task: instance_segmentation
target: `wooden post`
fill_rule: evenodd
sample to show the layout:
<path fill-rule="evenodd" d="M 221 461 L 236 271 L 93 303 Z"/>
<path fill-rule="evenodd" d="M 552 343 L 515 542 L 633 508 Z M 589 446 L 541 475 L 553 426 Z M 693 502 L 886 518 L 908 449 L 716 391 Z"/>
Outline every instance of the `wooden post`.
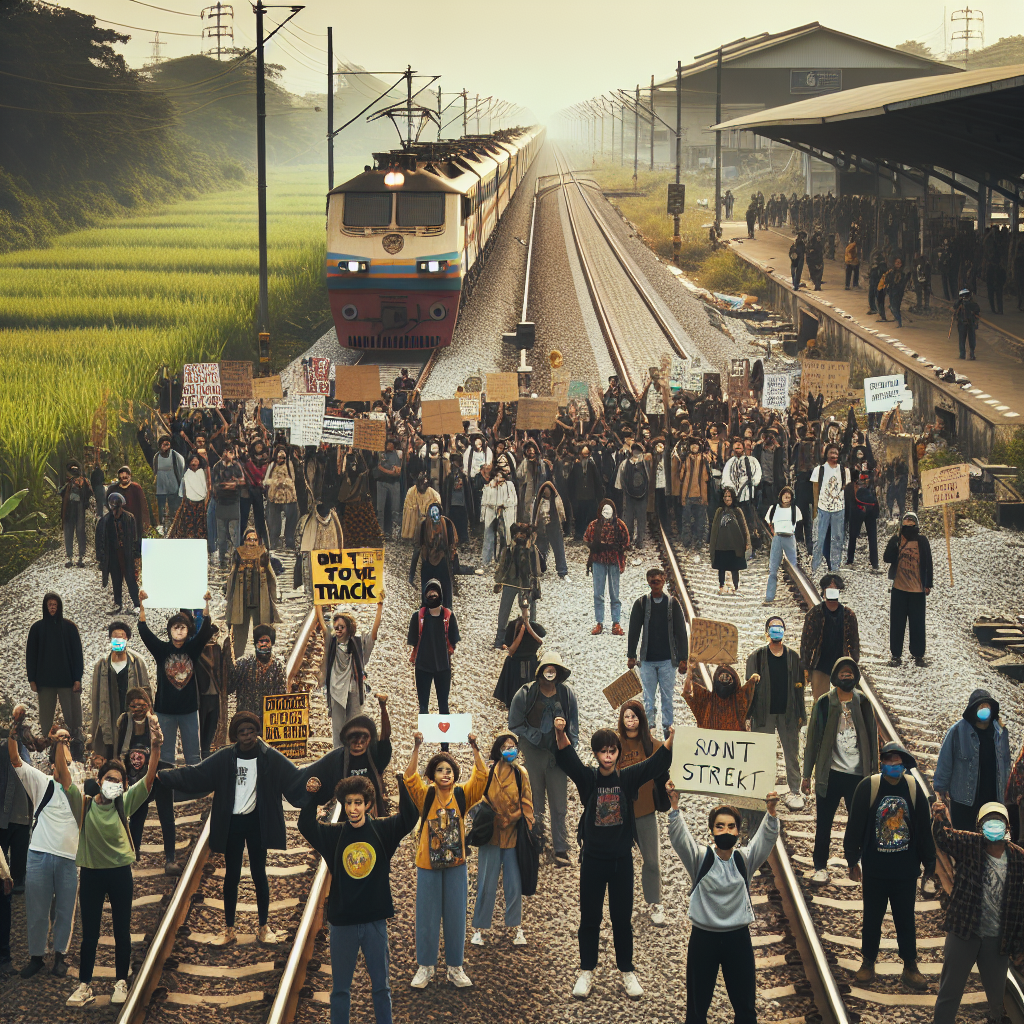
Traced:
<path fill-rule="evenodd" d="M 954 584 L 951 552 L 950 527 L 948 513 L 948 503 L 944 502 L 942 506 L 943 510 L 943 520 L 946 544 L 951 588 Z"/>

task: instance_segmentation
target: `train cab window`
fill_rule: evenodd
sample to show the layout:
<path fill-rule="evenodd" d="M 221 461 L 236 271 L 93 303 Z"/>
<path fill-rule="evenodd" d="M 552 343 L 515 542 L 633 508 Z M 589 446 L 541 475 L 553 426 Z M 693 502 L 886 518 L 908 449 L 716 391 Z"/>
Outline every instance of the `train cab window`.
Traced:
<path fill-rule="evenodd" d="M 391 225 L 392 193 L 356 193 L 345 193 L 343 222 L 346 227 L 386 227 Z"/>
<path fill-rule="evenodd" d="M 443 225 L 445 220 L 444 211 L 445 194 L 438 192 L 398 192 L 397 197 L 397 224 L 401 227 L 430 227 Z"/>

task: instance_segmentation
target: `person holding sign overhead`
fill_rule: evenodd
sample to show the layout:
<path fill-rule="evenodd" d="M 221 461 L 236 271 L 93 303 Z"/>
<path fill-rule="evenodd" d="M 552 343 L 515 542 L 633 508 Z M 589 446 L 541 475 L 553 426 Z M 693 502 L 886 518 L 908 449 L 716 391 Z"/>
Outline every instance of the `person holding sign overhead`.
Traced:
<path fill-rule="evenodd" d="M 891 666 L 899 666 L 902 662 L 905 629 L 909 623 L 909 649 L 917 667 L 925 667 L 926 635 L 926 597 L 931 591 L 933 583 L 933 565 L 929 540 L 920 533 L 917 513 L 908 511 L 903 515 L 900 530 L 890 538 L 883 554 L 883 561 L 890 565 L 888 576 L 893 582 L 890 592 L 890 638 Z"/>

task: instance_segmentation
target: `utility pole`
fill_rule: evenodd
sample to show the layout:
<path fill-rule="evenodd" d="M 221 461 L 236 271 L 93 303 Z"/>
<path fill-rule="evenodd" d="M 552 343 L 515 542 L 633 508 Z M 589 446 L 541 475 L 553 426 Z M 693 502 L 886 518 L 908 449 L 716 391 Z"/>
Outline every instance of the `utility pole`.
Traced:
<path fill-rule="evenodd" d="M 980 11 L 966 7 L 951 13 L 950 22 L 964 21 L 964 28 L 953 32 L 951 36 L 951 42 L 962 40 L 964 45 L 963 55 L 964 71 L 968 68 L 969 51 L 972 40 L 984 45 L 984 14 Z M 981 29 L 971 29 L 971 21 L 981 24 Z"/>
<path fill-rule="evenodd" d="M 334 85 L 333 36 L 333 27 L 327 26 L 327 49 L 328 87 L 327 94 L 328 164 L 328 178 L 329 192 L 334 186 Z"/>
<path fill-rule="evenodd" d="M 638 83 L 635 91 L 634 114 L 634 168 L 633 181 L 635 187 L 638 176 L 638 156 L 639 134 L 639 114 L 640 92 Z"/>
<path fill-rule="evenodd" d="M 439 84 L 438 89 L 438 134 L 437 138 L 440 142 L 441 134 L 442 112 L 442 88 Z"/>
<path fill-rule="evenodd" d="M 675 150 L 675 184 L 680 184 L 681 169 L 681 160 L 682 104 L 681 99 L 682 71 L 681 61 L 677 60 L 676 81 L 676 127 Z M 680 221 L 679 214 L 675 214 L 673 232 L 673 261 L 678 266 L 681 250 Z"/>
<path fill-rule="evenodd" d="M 407 67 L 406 75 L 407 85 L 407 148 L 411 148 L 413 139 L 413 118 L 412 95 L 412 86 L 413 78 L 410 63 Z"/>
<path fill-rule="evenodd" d="M 480 97 L 478 92 L 476 96 L 475 117 L 476 121 L 475 132 L 476 136 L 480 134 Z"/>
<path fill-rule="evenodd" d="M 216 4 L 204 8 L 200 15 L 201 19 L 208 17 L 216 20 L 216 24 L 202 29 L 202 36 L 216 40 L 216 53 L 218 61 L 222 60 L 223 52 L 223 38 L 234 40 L 233 29 L 230 25 L 221 25 L 222 18 L 233 18 L 233 7 L 222 3 L 218 0 Z"/>
<path fill-rule="evenodd" d="M 721 161 L 722 157 L 721 132 L 716 130 L 716 144 L 715 207 L 714 223 L 719 229 L 721 225 Z M 722 101 L 722 46 L 718 50 L 716 69 L 716 106 L 715 125 L 720 124 L 722 115 L 721 107 Z"/>
<path fill-rule="evenodd" d="M 651 79 L 650 94 L 651 126 L 650 145 L 650 171 L 654 172 L 655 144 L 655 139 L 654 135 L 655 131 L 654 102 L 654 87 L 655 77 L 652 73 Z"/>
<path fill-rule="evenodd" d="M 463 102 L 463 138 L 468 134 L 467 127 L 467 109 L 468 101 L 467 92 L 464 88 L 462 92 Z"/>
<path fill-rule="evenodd" d="M 152 48 L 151 53 L 152 63 L 156 64 L 166 59 L 161 55 L 161 49 L 168 44 L 161 41 L 159 37 L 159 32 L 155 31 L 153 39 L 149 41 Z"/>

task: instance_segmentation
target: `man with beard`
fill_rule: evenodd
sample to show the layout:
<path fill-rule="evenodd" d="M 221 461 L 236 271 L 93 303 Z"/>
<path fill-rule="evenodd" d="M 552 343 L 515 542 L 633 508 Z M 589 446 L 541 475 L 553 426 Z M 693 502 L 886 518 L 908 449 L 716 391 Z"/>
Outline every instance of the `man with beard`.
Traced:
<path fill-rule="evenodd" d="M 428 508 L 426 517 L 419 525 L 415 540 L 408 580 L 410 585 L 414 585 L 417 563 L 421 561 L 421 596 L 425 598 L 427 583 L 431 580 L 438 581 L 442 587 L 442 598 L 446 608 L 452 608 L 454 568 L 453 561 L 459 537 L 451 520 L 443 515 L 440 501 L 434 501 Z"/>
<path fill-rule="evenodd" d="M 131 513 L 125 510 L 125 499 L 118 490 L 112 489 L 107 496 L 107 503 L 110 513 L 101 519 L 96 529 L 96 549 L 97 559 L 105 577 L 110 574 L 113 604 L 112 615 L 122 611 L 122 584 L 126 585 L 133 607 L 137 608 L 141 602 L 135 572 L 134 554 L 137 548 L 141 551 L 141 542 L 137 520 Z"/>
<path fill-rule="evenodd" d="M 263 718 L 263 697 L 269 695 L 288 693 L 287 674 L 283 662 L 273 654 L 273 645 L 276 640 L 276 631 L 271 625 L 257 625 L 253 632 L 255 654 L 243 657 L 236 661 L 229 675 L 228 692 L 236 693 L 236 711 L 249 711 Z"/>
<path fill-rule="evenodd" d="M 569 478 L 569 491 L 573 507 L 574 528 L 574 539 L 578 541 L 582 540 L 586 527 L 596 516 L 598 502 L 604 498 L 604 486 L 600 468 L 597 463 L 591 456 L 591 446 L 585 442 L 580 449 L 579 456 L 572 468 Z"/>
<path fill-rule="evenodd" d="M 413 486 L 409 488 L 404 501 L 402 528 L 402 540 L 413 540 L 417 537 L 420 527 L 426 516 L 429 508 L 435 504 L 440 507 L 441 499 L 437 491 L 430 487 L 426 473 L 421 472 L 417 476 Z"/>
<path fill-rule="evenodd" d="M 506 629 L 512 608 L 517 605 L 519 596 L 525 593 L 531 600 L 531 617 L 536 617 L 536 602 L 540 596 L 540 554 L 534 542 L 533 530 L 529 523 L 516 523 L 512 527 L 513 543 L 502 552 L 495 574 L 494 592 L 501 594 L 496 635 L 493 646 L 498 650 L 503 646 Z"/>
<path fill-rule="evenodd" d="M 139 545 L 135 557 L 141 557 L 141 537 L 151 528 L 150 511 L 144 491 L 140 485 L 132 481 L 132 471 L 127 465 L 123 465 L 117 472 L 117 482 L 108 489 L 108 493 L 120 493 L 126 505 L 126 510 L 134 516 L 139 526 Z"/>

